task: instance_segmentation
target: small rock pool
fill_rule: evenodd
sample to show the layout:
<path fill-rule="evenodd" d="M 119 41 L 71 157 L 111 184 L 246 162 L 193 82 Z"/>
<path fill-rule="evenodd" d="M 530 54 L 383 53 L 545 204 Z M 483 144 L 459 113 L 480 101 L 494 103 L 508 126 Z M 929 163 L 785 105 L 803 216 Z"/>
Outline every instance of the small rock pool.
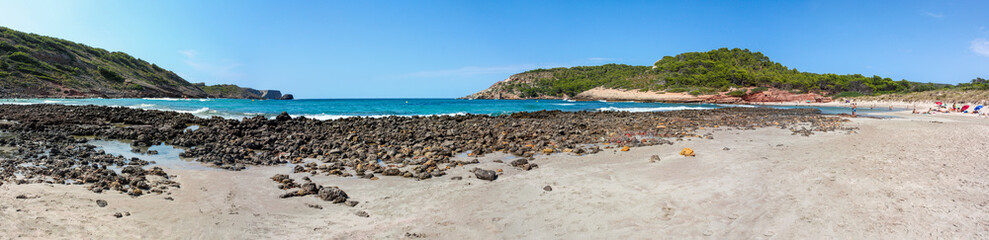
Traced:
<path fill-rule="evenodd" d="M 132 147 L 128 141 L 114 140 L 101 140 L 91 139 L 86 143 L 96 146 L 96 150 L 102 150 L 107 154 L 123 156 L 128 159 L 137 158 L 154 163 L 147 166 L 145 168 L 156 166 L 169 169 L 213 170 L 217 168 L 212 168 L 190 159 L 180 157 L 179 155 L 185 151 L 183 148 L 171 146 L 172 145 L 161 144 L 141 149 L 141 153 L 132 152 Z M 157 151 L 159 154 L 148 154 L 147 151 Z M 120 169 L 114 168 L 113 170 L 119 172 Z"/>

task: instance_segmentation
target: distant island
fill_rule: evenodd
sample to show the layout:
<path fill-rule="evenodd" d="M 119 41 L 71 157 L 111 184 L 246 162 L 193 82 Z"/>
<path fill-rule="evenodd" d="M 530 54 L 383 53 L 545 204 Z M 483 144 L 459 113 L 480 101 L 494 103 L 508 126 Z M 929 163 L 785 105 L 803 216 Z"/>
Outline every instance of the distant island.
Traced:
<path fill-rule="evenodd" d="M 61 39 L 13 30 L 5 27 L 0 27 L 0 98 L 135 98 L 158 97 L 181 98 L 232 98 L 255 99 L 293 99 L 291 94 L 282 95 L 279 90 L 258 90 L 232 85 L 218 85 L 208 86 L 203 83 L 194 84 L 188 82 L 173 72 L 143 60 L 135 58 L 123 52 L 113 52 Z"/>
<path fill-rule="evenodd" d="M 826 102 L 836 97 L 857 97 L 932 91 L 985 90 L 989 89 L 984 79 L 978 78 L 969 83 L 955 85 L 930 83 L 921 83 L 874 76 L 869 77 L 858 74 L 837 75 L 802 72 L 772 61 L 761 53 L 739 48 L 723 48 L 705 52 L 690 52 L 664 57 L 651 66 L 637 66 L 621 64 L 609 64 L 598 66 L 582 66 L 566 68 L 538 69 L 516 74 L 481 91 L 465 97 L 471 99 L 563 99 L 586 100 L 619 100 L 673 102 L 716 102 L 720 103 L 806 101 Z"/>

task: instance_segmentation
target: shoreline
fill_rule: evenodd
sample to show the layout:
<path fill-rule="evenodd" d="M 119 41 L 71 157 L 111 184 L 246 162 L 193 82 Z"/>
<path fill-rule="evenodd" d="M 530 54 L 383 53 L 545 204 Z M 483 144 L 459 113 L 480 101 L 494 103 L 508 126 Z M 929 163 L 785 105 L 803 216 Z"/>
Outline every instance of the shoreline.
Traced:
<path fill-rule="evenodd" d="M 732 108 L 719 110 L 692 110 L 658 113 L 574 113 L 560 116 L 568 120 L 595 119 L 609 123 L 594 128 L 607 129 L 624 121 L 649 124 L 654 129 L 692 129 L 689 135 L 667 137 L 668 143 L 621 148 L 632 143 L 601 142 L 597 154 L 579 154 L 561 150 L 527 157 L 496 151 L 479 156 L 455 154 L 435 167 L 452 166 L 441 175 L 423 179 L 389 175 L 383 171 L 405 163 L 409 170 L 430 164 L 386 161 L 381 172 L 368 170 L 372 177 L 341 176 L 322 166 L 333 166 L 334 160 L 290 153 L 285 163 L 266 165 L 237 160 L 247 167 L 236 171 L 163 166 L 163 171 L 181 186 L 159 194 L 149 193 L 136 196 L 109 191 L 96 193 L 81 185 L 4 182 L 0 189 L 0 222 L 0 235 L 24 238 L 66 238 L 95 235 L 117 238 L 350 238 L 366 239 L 427 237 L 441 239 L 534 237 L 539 238 L 648 238 L 658 234 L 675 238 L 812 238 L 825 236 L 835 238 L 895 236 L 914 239 L 932 234 L 957 238 L 986 238 L 979 230 L 989 226 L 989 211 L 980 211 L 978 203 L 989 200 L 989 187 L 976 183 L 982 177 L 976 169 L 989 168 L 986 150 L 967 142 L 987 142 L 989 137 L 969 129 L 989 125 L 985 121 L 952 115 L 916 115 L 901 111 L 878 114 L 898 117 L 890 119 L 851 118 L 846 122 L 822 122 L 818 126 L 837 127 L 830 131 L 808 131 L 808 125 L 770 117 L 777 113 L 803 118 L 802 110 Z M 282 189 L 271 177 L 282 174 L 302 185 L 340 188 L 348 194 L 347 203 L 335 204 L 316 195 L 279 197 L 305 187 Z M 319 121 L 281 118 L 253 126 L 319 125 L 382 120 L 366 119 Z M 193 132 L 225 137 L 210 125 L 218 124 L 225 129 L 240 129 L 232 121 L 208 122 L 204 119 L 181 117 L 202 125 Z M 116 115 L 147 121 L 185 114 L 125 109 Z M 41 106 L 30 113 L 72 116 L 61 109 L 88 109 L 87 113 L 103 116 L 102 107 Z M 536 112 L 504 117 L 507 123 L 557 118 L 554 114 Z M 683 126 L 664 120 L 661 128 L 644 118 L 697 119 Z M 6 108 L 4 127 L 26 121 L 25 115 L 10 114 L 10 107 Z M 497 171 L 494 181 L 482 180 L 474 168 Z M 424 124 L 445 119 L 499 119 L 479 116 L 475 117 L 430 117 Z M 73 117 L 36 123 L 55 128 Z M 109 128 L 147 129 L 137 122 Z M 718 126 L 703 124 L 713 117 L 726 119 Z M 690 158 L 679 154 L 683 148 L 691 148 L 697 155 Z M 755 116 L 759 120 L 736 124 L 730 122 Z M 478 131 L 463 131 L 476 140 Z M 527 164 L 512 165 L 517 159 L 527 159 Z M 107 201 L 106 207 L 99 207 L 96 200 Z M 937 147 L 946 144 L 957 146 L 950 149 Z"/>
<path fill-rule="evenodd" d="M 929 234 L 958 238 L 982 238 L 989 215 L 977 206 L 989 190 L 981 185 L 965 184 L 982 178 L 972 168 L 989 167 L 989 162 L 972 158 L 986 152 L 972 145 L 960 145 L 965 155 L 943 158 L 948 151 L 914 139 L 921 135 L 937 142 L 957 140 L 940 132 L 986 140 L 986 136 L 969 133 L 970 118 L 889 113 L 902 119 L 851 119 L 849 125 L 861 128 L 854 133 L 833 132 L 804 137 L 774 127 L 745 131 L 712 130 L 714 140 L 699 139 L 584 156 L 560 154 L 535 156 L 540 168 L 525 172 L 494 161 L 506 158 L 496 153 L 480 158 L 479 168 L 504 168 L 498 180 L 491 182 L 474 178 L 466 169 L 455 170 L 441 179 L 410 181 L 388 176 L 369 183 L 364 179 L 294 173 L 285 167 L 253 167 L 240 172 L 224 171 L 169 170 L 184 184 L 170 195 L 175 201 L 164 200 L 162 196 L 131 197 L 119 194 L 96 194 L 75 186 L 32 184 L 0 186 L 0 205 L 7 206 L 0 218 L 6 222 L 0 229 L 5 235 L 32 238 L 68 237 L 95 234 L 111 237 L 210 238 L 406 238 L 412 236 L 443 239 L 535 237 L 539 238 L 608 237 L 646 238 L 659 234 L 673 238 L 732 237 L 771 238 L 923 237 Z M 279 199 L 273 196 L 281 193 L 267 177 L 273 174 L 288 174 L 294 178 L 309 177 L 319 184 L 340 186 L 361 203 L 354 208 L 326 203 L 313 198 Z M 684 146 L 696 150 L 697 157 L 684 157 L 677 154 Z M 114 212 L 126 212 L 132 214 L 119 219 L 111 217 Z M 94 203 L 99 198 L 110 203 L 103 209 Z M 660 162 L 649 162 L 650 155 L 659 155 Z M 369 218 L 355 215 L 359 211 L 369 212 Z M 845 154 L 819 154 L 838 150 Z M 321 205 L 323 209 L 312 209 L 309 204 Z M 925 130 L 903 132 L 903 128 Z M 28 199 L 14 198 L 24 193 Z"/>

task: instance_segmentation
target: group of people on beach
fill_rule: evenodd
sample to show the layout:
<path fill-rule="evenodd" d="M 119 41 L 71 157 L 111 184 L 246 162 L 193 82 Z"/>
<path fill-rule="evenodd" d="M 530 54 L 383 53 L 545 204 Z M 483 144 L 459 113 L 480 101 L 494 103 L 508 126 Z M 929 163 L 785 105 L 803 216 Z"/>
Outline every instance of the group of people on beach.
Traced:
<path fill-rule="evenodd" d="M 989 117 L 989 112 L 982 111 L 985 105 L 978 105 L 962 103 L 952 103 L 951 105 L 941 102 L 936 102 L 934 107 L 930 108 L 926 111 L 922 112 L 917 110 L 916 103 L 914 106 L 912 113 L 915 114 L 939 114 L 950 113 L 971 114 L 983 117 Z M 850 105 L 852 116 L 856 116 L 859 105 L 855 101 L 842 99 L 845 103 Z M 876 104 L 871 104 L 868 109 L 875 109 Z M 893 111 L 893 105 L 888 105 L 889 111 Z"/>
<path fill-rule="evenodd" d="M 965 104 L 960 107 L 959 108 L 958 103 L 953 103 L 949 106 L 945 103 L 940 102 L 936 102 L 936 107 L 930 108 L 925 112 L 918 112 L 915 107 L 913 114 L 927 114 L 948 113 L 952 113 L 973 114 L 985 117 L 989 117 L 989 113 L 983 112 L 981 111 L 984 106 L 982 105 L 978 105 L 974 107 L 971 105 Z"/>

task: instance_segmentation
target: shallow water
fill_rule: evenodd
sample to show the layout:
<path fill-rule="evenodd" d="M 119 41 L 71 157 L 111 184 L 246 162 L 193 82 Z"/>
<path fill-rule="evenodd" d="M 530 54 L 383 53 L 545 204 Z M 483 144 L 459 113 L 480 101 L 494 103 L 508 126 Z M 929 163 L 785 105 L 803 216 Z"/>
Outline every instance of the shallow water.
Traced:
<path fill-rule="evenodd" d="M 216 170 L 215 169 L 190 159 L 183 158 L 178 155 L 185 151 L 184 149 L 164 144 L 152 146 L 143 150 L 156 150 L 159 154 L 148 154 L 131 152 L 132 147 L 128 142 L 115 140 L 90 140 L 86 143 L 97 146 L 96 150 L 102 150 L 108 154 L 122 156 L 128 159 L 137 158 L 147 161 L 152 161 L 156 162 L 145 167 L 158 166 L 163 168 L 172 169 L 212 170 Z M 112 166 L 106 167 L 115 171 L 120 173 L 120 167 Z"/>
<path fill-rule="evenodd" d="M 765 106 L 718 104 L 685 104 L 591 101 L 545 100 L 475 100 L 453 99 L 306 99 L 286 101 L 277 100 L 223 99 L 178 99 L 150 98 L 148 99 L 0 99 L 0 104 L 50 104 L 118 106 L 142 109 L 164 110 L 189 113 L 202 117 L 218 116 L 235 119 L 260 115 L 272 117 L 284 111 L 292 115 L 324 120 L 358 116 L 369 117 L 480 114 L 496 115 L 527 111 L 551 110 L 574 111 L 614 111 L 647 112 L 669 111 L 691 109 L 710 109 L 728 107 L 818 108 L 827 114 L 850 113 L 850 109 L 842 107 L 774 106 Z M 859 113 L 888 111 L 888 109 L 859 109 Z"/>

